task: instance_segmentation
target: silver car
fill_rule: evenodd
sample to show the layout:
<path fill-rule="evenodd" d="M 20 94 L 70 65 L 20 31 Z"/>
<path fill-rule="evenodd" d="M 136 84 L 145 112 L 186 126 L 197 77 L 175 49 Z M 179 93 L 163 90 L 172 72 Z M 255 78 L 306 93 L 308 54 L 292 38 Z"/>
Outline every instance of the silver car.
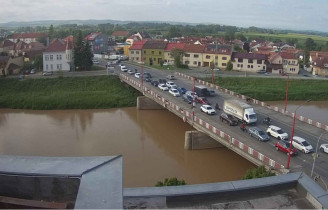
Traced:
<path fill-rule="evenodd" d="M 250 127 L 249 130 L 249 135 L 261 141 L 269 141 L 270 138 L 264 131 L 257 127 Z"/>

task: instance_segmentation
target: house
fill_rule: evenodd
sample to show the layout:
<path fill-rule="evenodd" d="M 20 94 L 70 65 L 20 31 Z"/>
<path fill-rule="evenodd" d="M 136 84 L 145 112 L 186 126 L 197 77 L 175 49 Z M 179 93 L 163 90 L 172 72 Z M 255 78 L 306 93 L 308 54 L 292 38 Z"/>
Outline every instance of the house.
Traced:
<path fill-rule="evenodd" d="M 15 43 L 9 40 L 3 40 L 5 41 L 1 42 L 0 47 L 0 53 L 5 53 L 9 55 L 13 55 L 15 47 Z"/>
<path fill-rule="evenodd" d="M 320 58 L 314 61 L 312 65 L 313 71 L 313 75 L 325 76 L 326 78 L 328 75 L 328 57 L 320 57 Z"/>
<path fill-rule="evenodd" d="M 38 41 L 39 38 L 43 37 L 47 37 L 48 35 L 44 33 L 15 33 L 17 34 L 13 34 L 9 40 L 15 43 L 18 41 L 22 41 L 28 44 L 32 42 L 34 42 Z"/>
<path fill-rule="evenodd" d="M 282 74 L 280 73 L 294 74 L 298 74 L 299 72 L 299 67 L 298 58 L 295 54 L 286 52 L 280 52 L 276 53 L 270 57 L 269 62 L 268 71 L 270 71 L 273 73 Z"/>
<path fill-rule="evenodd" d="M 149 40 L 143 45 L 142 52 L 142 57 L 145 63 L 145 64 L 152 65 L 158 65 L 162 62 L 160 61 L 164 61 L 164 51 L 166 47 L 167 43 L 168 42 L 160 41 L 155 41 Z"/>
<path fill-rule="evenodd" d="M 112 39 L 117 42 L 124 42 L 124 41 L 128 36 L 129 35 L 129 31 L 114 31 L 112 34 Z"/>
<path fill-rule="evenodd" d="M 171 51 L 174 49 L 179 49 L 183 50 L 185 46 L 185 43 L 168 43 L 166 46 L 165 50 L 164 51 L 164 62 L 170 65 L 174 65 L 174 59 L 171 55 Z"/>
<path fill-rule="evenodd" d="M 267 56 L 265 55 L 253 53 L 241 52 L 233 52 L 231 58 L 232 63 L 233 65 L 233 69 L 236 70 L 248 72 L 256 72 L 259 70 L 266 70 L 267 68 L 266 62 L 267 60 Z"/>
<path fill-rule="evenodd" d="M 205 45 L 193 44 L 186 44 L 183 50 L 185 51 L 185 53 L 183 57 L 183 64 L 187 65 L 191 67 L 199 67 L 203 66 L 203 53 L 205 49 Z"/>
<path fill-rule="evenodd" d="M 100 32 L 95 32 L 97 33 L 91 33 L 84 38 L 89 44 L 91 49 L 91 52 L 94 54 L 101 54 L 105 52 L 107 52 L 108 48 L 108 37 L 107 35 Z"/>
<path fill-rule="evenodd" d="M 22 52 L 25 58 L 25 60 L 28 59 L 28 61 L 33 61 L 36 57 L 40 55 L 42 56 L 43 52 L 46 48 L 43 43 L 37 42 L 33 42 L 29 44 L 22 50 Z"/>
<path fill-rule="evenodd" d="M 69 71 L 72 69 L 73 63 L 73 43 L 69 41 L 66 41 L 66 42 L 61 39 L 55 39 L 55 40 L 51 42 L 51 43 L 43 53 L 43 71 Z"/>
<path fill-rule="evenodd" d="M 6 56 L 0 56 L 0 75 L 10 75 L 19 74 L 21 70 L 24 65 L 24 60 L 23 56 L 18 57 Z"/>
<path fill-rule="evenodd" d="M 133 62 L 141 62 L 142 58 L 142 49 L 144 44 L 145 44 L 147 40 L 143 40 L 141 41 L 134 41 L 132 46 L 130 47 L 129 52 L 129 60 Z"/>
<path fill-rule="evenodd" d="M 214 63 L 214 67 L 222 68 L 225 69 L 229 60 L 231 59 L 231 53 L 232 51 L 231 46 L 223 45 L 209 44 L 207 45 L 206 46 L 203 55 L 203 66 L 205 67 L 209 67 L 211 63 Z"/>

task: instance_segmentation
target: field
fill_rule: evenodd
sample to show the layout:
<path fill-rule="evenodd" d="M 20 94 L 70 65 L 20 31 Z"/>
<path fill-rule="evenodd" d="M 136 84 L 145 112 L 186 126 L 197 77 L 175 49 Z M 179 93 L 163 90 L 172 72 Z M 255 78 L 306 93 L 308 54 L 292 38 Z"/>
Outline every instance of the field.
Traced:
<path fill-rule="evenodd" d="M 131 87 L 125 87 L 120 81 L 117 76 L 105 76 L 101 77 L 86 77 L 64 78 L 32 79 L 23 80 L 2 78 L 0 80 L 0 108 L 29 109 L 41 110 L 58 109 L 95 109 L 121 107 L 129 107 L 136 106 L 136 97 L 140 95 L 140 93 Z"/>

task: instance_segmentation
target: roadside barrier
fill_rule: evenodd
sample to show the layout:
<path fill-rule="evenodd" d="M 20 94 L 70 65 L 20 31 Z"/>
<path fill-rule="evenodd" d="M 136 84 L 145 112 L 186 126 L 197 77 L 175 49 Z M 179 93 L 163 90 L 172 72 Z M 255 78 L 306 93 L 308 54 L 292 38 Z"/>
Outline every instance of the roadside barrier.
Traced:
<path fill-rule="evenodd" d="M 282 113 L 283 114 L 293 118 L 295 113 L 291 113 L 283 109 L 279 109 L 279 107 L 274 107 L 269 104 L 266 103 L 249 97 L 244 95 L 239 94 L 232 91 L 210 83 L 199 79 L 195 80 L 200 84 L 205 85 L 209 87 L 239 98 L 242 99 L 247 100 L 245 99 L 249 98 L 249 102 L 260 106 L 265 107 L 271 110 Z M 328 131 L 328 125 L 306 118 L 307 117 L 297 115 L 296 119 L 297 119 L 308 124 L 324 130 Z M 187 75 L 182 73 L 176 72 L 174 73 L 177 75 L 186 78 L 193 81 L 193 77 Z"/>
<path fill-rule="evenodd" d="M 124 79 L 124 81 L 134 87 L 143 92 L 144 95 L 147 95 L 159 103 L 164 107 L 175 111 L 180 114 L 176 116 L 183 118 L 183 121 L 187 122 L 192 125 L 196 123 L 203 128 L 214 134 L 222 139 L 228 143 L 232 147 L 238 148 L 241 151 L 260 161 L 264 164 L 277 170 L 281 170 L 285 168 L 283 165 L 268 157 L 259 152 L 238 140 L 229 135 L 217 128 L 208 123 L 197 116 L 193 117 L 193 113 L 183 109 L 167 99 L 148 88 L 144 86 L 142 91 L 141 88 L 141 84 L 138 82 L 123 74 L 120 74 L 120 77 Z"/>

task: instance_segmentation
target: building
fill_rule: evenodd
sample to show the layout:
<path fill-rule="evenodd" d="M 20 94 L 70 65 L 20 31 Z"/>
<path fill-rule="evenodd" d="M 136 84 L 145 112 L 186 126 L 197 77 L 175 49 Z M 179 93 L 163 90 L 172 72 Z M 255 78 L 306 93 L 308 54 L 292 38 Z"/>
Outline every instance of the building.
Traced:
<path fill-rule="evenodd" d="M 128 36 L 129 35 L 129 31 L 114 31 L 112 34 L 112 40 L 116 41 L 117 42 L 124 42 Z"/>
<path fill-rule="evenodd" d="M 65 71 L 69 71 L 72 69 L 73 61 L 73 49 L 72 51 L 73 46 L 72 42 L 68 41 L 66 41 L 66 42 L 61 39 L 55 39 L 48 47 L 43 53 L 43 71 L 61 71 L 59 70 Z"/>
<path fill-rule="evenodd" d="M 143 45 L 142 52 L 142 57 L 145 63 L 145 64 L 152 65 L 158 65 L 162 62 L 160 61 L 164 61 L 164 51 L 166 47 L 167 43 L 168 42 L 160 41 L 148 41 Z"/>
<path fill-rule="evenodd" d="M 312 64 L 313 71 L 313 75 L 325 76 L 326 78 L 328 75 L 328 57 L 320 57 L 320 58 L 315 60 Z"/>
<path fill-rule="evenodd" d="M 3 40 L 5 41 L 1 42 L 0 47 L 0 53 L 5 53 L 9 55 L 12 55 L 14 52 L 15 47 L 15 43 L 9 40 Z"/>
<path fill-rule="evenodd" d="M 183 50 L 185 51 L 185 53 L 183 57 L 183 64 L 187 65 L 190 67 L 199 67 L 203 66 L 203 53 L 205 49 L 205 45 L 193 44 L 186 44 Z"/>
<path fill-rule="evenodd" d="M 211 63 L 213 63 L 215 68 L 221 68 L 225 69 L 227 67 L 227 63 L 230 61 L 231 57 L 232 49 L 231 51 L 231 46 L 224 45 L 208 44 L 210 45 L 206 45 L 203 55 L 203 66 L 206 67 L 211 67 Z"/>
<path fill-rule="evenodd" d="M 0 75 L 10 75 L 19 74 L 21 70 L 24 65 L 24 57 L 22 56 L 17 57 L 7 56 L 0 56 Z"/>
<path fill-rule="evenodd" d="M 164 62 L 170 65 L 174 65 L 174 59 L 171 55 L 171 51 L 174 49 L 179 49 L 183 50 L 185 46 L 185 43 L 168 43 L 166 46 L 165 50 L 164 51 Z"/>
<path fill-rule="evenodd" d="M 17 34 L 13 34 L 9 40 L 15 43 L 18 41 L 22 41 L 28 44 L 32 42 L 34 42 L 38 41 L 39 38 L 43 37 L 47 37 L 48 35 L 44 33 L 15 33 Z"/>
<path fill-rule="evenodd" d="M 129 52 L 129 60 L 133 62 L 141 62 L 142 58 L 142 49 L 147 40 L 143 40 L 141 41 L 134 41 L 132 46 L 130 47 Z"/>
<path fill-rule="evenodd" d="M 298 57 L 295 55 L 291 53 L 283 52 L 281 52 L 279 53 L 282 58 L 283 62 L 283 72 L 289 74 L 298 74 L 299 72 L 299 68 Z"/>
<path fill-rule="evenodd" d="M 105 52 L 107 52 L 108 48 L 108 37 L 107 35 L 100 32 L 95 32 L 97 33 L 91 33 L 84 38 L 84 40 L 88 41 L 89 45 L 90 45 L 91 51 L 94 54 L 101 54 Z"/>
<path fill-rule="evenodd" d="M 265 55 L 253 53 L 241 52 L 233 52 L 231 58 L 232 63 L 233 65 L 233 69 L 236 70 L 248 72 L 256 72 L 260 70 L 266 70 L 267 68 L 266 62 L 267 60 L 267 56 Z"/>

